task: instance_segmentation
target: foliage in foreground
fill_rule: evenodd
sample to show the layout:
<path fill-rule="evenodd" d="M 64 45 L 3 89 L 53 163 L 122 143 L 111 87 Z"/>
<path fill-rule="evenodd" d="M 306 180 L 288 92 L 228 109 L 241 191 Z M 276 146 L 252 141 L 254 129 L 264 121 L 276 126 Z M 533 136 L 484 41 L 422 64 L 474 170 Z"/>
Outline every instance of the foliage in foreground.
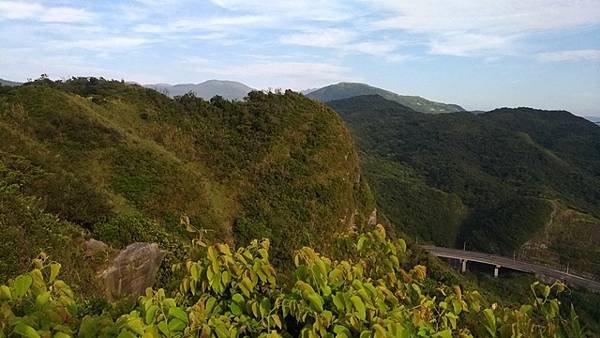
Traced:
<path fill-rule="evenodd" d="M 567 320 L 561 316 L 559 301 L 553 297 L 564 290 L 563 284 L 550 285 L 532 284 L 533 300 L 517 309 L 491 304 L 476 291 L 462 290 L 459 286 L 449 287 L 428 279 L 426 266 L 406 267 L 407 252 L 404 240 L 389 241 L 382 226 L 375 230 L 359 235 L 349 235 L 341 241 L 348 254 L 345 259 L 336 260 L 325 257 L 306 247 L 295 253 L 295 284 L 289 289 L 279 286 L 276 272 L 269 260 L 269 240 L 254 241 L 248 246 L 234 250 L 225 244 L 207 246 L 198 240 L 195 249 L 200 259 L 192 259 L 173 268 L 182 275 L 179 290 L 170 296 L 163 290 L 148 289 L 145 295 L 140 297 L 135 309 L 125 314 L 111 315 L 110 311 L 92 311 L 78 301 L 78 297 L 58 276 L 60 265 L 50 261 L 43 255 L 34 261 L 35 269 L 0 286 L 0 337 L 162 337 L 314 337 L 579 337 L 583 334 L 573 310 Z"/>

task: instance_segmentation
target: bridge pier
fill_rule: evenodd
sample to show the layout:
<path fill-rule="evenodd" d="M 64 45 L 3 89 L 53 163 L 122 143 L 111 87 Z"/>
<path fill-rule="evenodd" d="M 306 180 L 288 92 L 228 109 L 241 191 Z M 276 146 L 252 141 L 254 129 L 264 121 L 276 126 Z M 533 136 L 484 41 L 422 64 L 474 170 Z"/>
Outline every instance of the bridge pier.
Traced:
<path fill-rule="evenodd" d="M 462 273 L 466 272 L 467 268 L 467 262 L 469 262 L 465 259 L 464 259 L 462 260 L 461 261 L 461 271 Z"/>
<path fill-rule="evenodd" d="M 494 278 L 497 278 L 499 274 L 499 270 L 501 266 L 497 265 L 496 265 L 494 269 Z"/>

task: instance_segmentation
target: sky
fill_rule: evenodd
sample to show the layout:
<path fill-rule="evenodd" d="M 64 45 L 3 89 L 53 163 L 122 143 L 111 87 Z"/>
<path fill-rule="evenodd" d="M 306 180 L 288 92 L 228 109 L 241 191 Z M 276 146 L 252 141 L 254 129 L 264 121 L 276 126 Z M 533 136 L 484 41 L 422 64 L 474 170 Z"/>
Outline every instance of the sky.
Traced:
<path fill-rule="evenodd" d="M 143 83 L 197 83 L 212 79 L 236 80 L 258 89 L 275 88 L 307 89 L 344 81 L 363 82 L 407 95 L 417 95 L 441 102 L 456 103 L 470 110 L 487 110 L 499 107 L 526 106 L 545 109 L 565 109 L 579 115 L 600 115 L 600 0 L 277 0 L 213 0 L 207 1 L 175 0 L 87 0 L 83 1 L 63 0 L 0 0 L 0 78 L 19 81 L 35 78 L 44 73 L 55 79 L 77 76 L 99 76 Z"/>

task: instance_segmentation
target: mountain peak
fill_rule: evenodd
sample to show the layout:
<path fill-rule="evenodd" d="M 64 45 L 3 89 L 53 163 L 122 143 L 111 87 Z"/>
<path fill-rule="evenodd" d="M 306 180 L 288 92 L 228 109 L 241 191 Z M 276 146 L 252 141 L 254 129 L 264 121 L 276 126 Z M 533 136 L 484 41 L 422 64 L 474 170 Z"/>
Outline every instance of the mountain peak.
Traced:
<path fill-rule="evenodd" d="M 419 112 L 432 114 L 458 112 L 466 111 L 463 108 L 455 104 L 449 104 L 432 101 L 426 99 L 418 96 L 411 96 L 401 95 L 387 90 L 362 83 L 348 82 L 339 82 L 339 83 L 326 86 L 308 93 L 306 95 L 311 98 L 324 102 L 328 102 L 357 96 L 370 95 L 378 95 L 388 100 L 397 102 L 414 110 Z"/>
<path fill-rule="evenodd" d="M 212 79 L 196 84 L 191 83 L 170 85 L 171 84 L 154 84 L 144 85 L 145 87 L 157 90 L 157 91 L 164 92 L 171 97 L 183 95 L 189 92 L 193 92 L 196 96 L 208 99 L 218 95 L 231 100 L 241 100 L 254 89 L 242 83 L 234 81 Z"/>

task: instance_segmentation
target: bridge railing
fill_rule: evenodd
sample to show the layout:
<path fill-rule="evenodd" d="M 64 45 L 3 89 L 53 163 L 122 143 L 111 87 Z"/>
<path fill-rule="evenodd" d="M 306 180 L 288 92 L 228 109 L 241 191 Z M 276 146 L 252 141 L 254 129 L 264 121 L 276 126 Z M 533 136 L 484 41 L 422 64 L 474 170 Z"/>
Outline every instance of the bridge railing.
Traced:
<path fill-rule="evenodd" d="M 448 249 L 459 252 L 464 251 L 471 253 L 487 255 L 491 255 L 505 259 L 509 259 L 516 262 L 535 264 L 541 266 L 543 266 L 572 275 L 600 282 L 600 276 L 581 269 L 577 269 L 577 267 L 570 266 L 566 264 L 561 264 L 557 262 L 558 256 L 554 260 L 542 257 L 536 250 L 520 250 L 519 254 L 515 253 L 512 257 L 505 256 L 498 254 L 493 254 L 467 250 L 462 250 L 459 248 L 440 248 L 441 249 Z M 593 271 L 600 271 L 600 265 L 593 263 L 588 263 L 592 268 Z M 435 245 L 427 244 L 419 245 L 424 248 L 428 246 L 432 247 L 436 247 Z"/>
<path fill-rule="evenodd" d="M 600 282 L 600 276 L 585 270 L 578 269 L 576 266 L 572 266 L 568 264 L 562 264 L 550 259 L 542 257 L 532 254 L 520 254 L 515 258 L 519 261 L 541 265 L 571 274 L 575 275 Z M 600 264 L 588 263 L 594 271 L 600 271 Z"/>

